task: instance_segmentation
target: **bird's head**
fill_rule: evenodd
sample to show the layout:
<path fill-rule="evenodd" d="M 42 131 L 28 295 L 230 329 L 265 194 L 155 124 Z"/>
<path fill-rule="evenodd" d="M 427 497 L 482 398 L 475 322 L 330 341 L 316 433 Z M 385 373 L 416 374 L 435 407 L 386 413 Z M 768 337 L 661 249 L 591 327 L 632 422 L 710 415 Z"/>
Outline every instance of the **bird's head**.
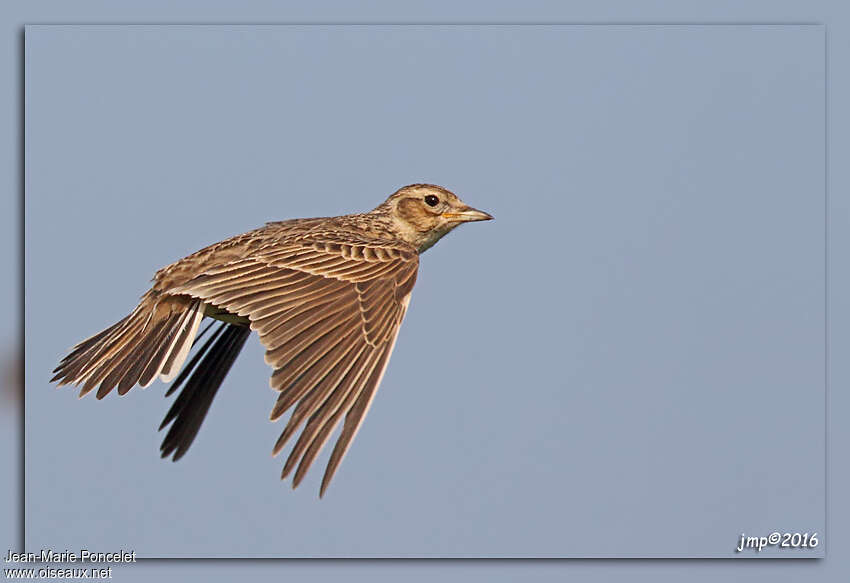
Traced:
<path fill-rule="evenodd" d="M 494 219 L 490 214 L 470 207 L 458 198 L 454 193 L 440 186 L 428 184 L 414 184 L 403 187 L 390 196 L 383 204 L 376 208 L 373 212 L 384 214 L 388 216 L 395 230 L 407 242 L 415 246 L 420 253 L 431 247 L 442 237 L 462 223 Z"/>

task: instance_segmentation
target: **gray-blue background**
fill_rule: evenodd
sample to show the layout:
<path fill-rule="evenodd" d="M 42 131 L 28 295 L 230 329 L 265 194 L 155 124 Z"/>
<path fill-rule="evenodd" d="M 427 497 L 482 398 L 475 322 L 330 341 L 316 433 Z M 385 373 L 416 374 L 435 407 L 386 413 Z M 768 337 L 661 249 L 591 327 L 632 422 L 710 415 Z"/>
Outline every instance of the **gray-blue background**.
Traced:
<path fill-rule="evenodd" d="M 816 561 L 667 561 L 455 561 L 301 562 L 283 561 L 147 561 L 116 571 L 117 581 L 177 580 L 184 581 L 228 581 L 241 577 L 327 581 L 344 577 L 350 581 L 430 581 L 436 578 L 447 581 L 547 581 L 578 577 L 584 581 L 800 581 L 845 581 L 850 561 L 845 553 L 830 551 L 850 546 L 850 505 L 843 492 L 850 491 L 850 475 L 846 464 L 850 425 L 843 423 L 850 411 L 850 393 L 843 389 L 850 383 L 850 360 L 840 357 L 850 351 L 850 195 L 850 167 L 842 163 L 850 153 L 850 12 L 842 0 L 755 0 L 746 3 L 730 0 L 703 2 L 672 0 L 578 0 L 568 3 L 546 0 L 521 3 L 497 1 L 461 3 L 431 0 L 401 4 L 388 0 L 361 3 L 333 0 L 321 3 L 286 3 L 263 0 L 189 0 L 180 3 L 158 0 L 135 4 L 79 0 L 72 4 L 55 0 L 11 1 L 0 4 L 0 36 L 7 50 L 0 55 L 0 175 L 4 191 L 2 221 L 6 253 L 0 253 L 4 272 L 15 275 L 21 227 L 17 220 L 22 182 L 22 116 L 23 24 L 37 22 L 478 22 L 819 22 L 826 25 L 828 150 L 828 295 L 827 510 L 826 539 L 827 559 Z M 0 496 L 7 501 L 9 512 L 1 536 L 12 547 L 23 551 L 16 519 L 21 516 L 19 484 L 22 455 L 22 418 L 13 399 L 6 399 L 2 408 L 0 443 L 9 471 L 0 478 Z M 18 277 L 12 276 L 0 288 L 0 297 L 8 306 L 18 298 Z M 16 317 L 0 324 L 7 350 L 16 333 Z"/>
<path fill-rule="evenodd" d="M 144 556 L 731 556 L 739 534 L 824 531 L 824 29 L 818 26 L 640 27 L 35 27 L 26 32 L 27 548 L 126 545 Z M 213 241 L 274 219 L 370 209 L 400 184 L 422 180 L 441 183 L 498 218 L 494 223 L 466 227 L 427 253 L 399 343 L 371 413 L 324 501 L 316 499 L 319 470 L 294 494 L 276 479 L 282 462 L 268 456 L 280 427 L 266 421 L 273 400 L 259 343 L 252 341 L 228 379 L 190 455 L 176 466 L 158 459 L 156 426 L 167 408 L 161 384 L 100 402 L 47 386 L 48 373 L 68 346 L 128 313 L 154 269 Z M 825 546 L 793 556 L 821 556 Z"/>

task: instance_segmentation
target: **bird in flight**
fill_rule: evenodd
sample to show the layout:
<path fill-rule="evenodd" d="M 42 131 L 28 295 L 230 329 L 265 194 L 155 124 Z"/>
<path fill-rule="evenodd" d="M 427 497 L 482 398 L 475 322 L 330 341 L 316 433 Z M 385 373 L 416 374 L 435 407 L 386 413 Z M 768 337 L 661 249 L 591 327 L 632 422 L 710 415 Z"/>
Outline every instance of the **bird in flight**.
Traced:
<path fill-rule="evenodd" d="M 271 222 L 260 228 L 216 243 L 159 270 L 137 307 L 124 319 L 74 346 L 56 369 L 52 383 L 81 385 L 80 398 L 96 388 L 99 400 L 116 388 L 121 396 L 137 384 L 145 388 L 157 378 L 172 384 L 165 396 L 180 391 L 159 429 L 171 425 L 161 446 L 162 457 L 181 458 L 192 444 L 217 391 L 251 332 L 256 330 L 265 349 L 265 362 L 273 368 L 270 384 L 279 394 L 269 417 L 273 422 L 295 407 L 272 451 L 275 456 L 304 425 L 284 465 L 281 479 L 286 479 L 295 468 L 292 488 L 296 488 L 340 421 L 343 425 L 325 471 L 320 490 L 321 498 L 365 417 L 387 365 L 416 280 L 420 254 L 461 223 L 493 219 L 488 213 L 467 206 L 453 193 L 437 185 L 415 184 L 401 188 L 375 209 L 362 214 Z M 199 334 L 199 327 L 205 316 L 212 320 Z M 203 342 L 189 359 L 192 346 Z"/>

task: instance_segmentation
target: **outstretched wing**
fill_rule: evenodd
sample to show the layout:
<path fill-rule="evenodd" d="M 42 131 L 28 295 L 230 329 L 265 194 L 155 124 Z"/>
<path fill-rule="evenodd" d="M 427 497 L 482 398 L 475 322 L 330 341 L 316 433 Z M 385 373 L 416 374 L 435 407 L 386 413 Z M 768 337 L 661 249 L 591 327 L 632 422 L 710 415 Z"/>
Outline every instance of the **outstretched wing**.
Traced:
<path fill-rule="evenodd" d="M 274 369 L 270 383 L 280 394 L 270 416 L 275 421 L 295 405 L 294 410 L 273 450 L 276 456 L 295 432 L 305 425 L 284 466 L 281 478 L 286 478 L 297 466 L 292 485 L 296 488 L 344 415 L 344 423 L 323 478 L 319 496 L 323 495 L 367 412 L 386 367 L 416 279 L 418 257 L 414 250 L 382 241 L 355 241 L 324 235 L 254 250 L 251 256 L 209 269 L 169 292 L 187 294 L 249 319 L 266 349 L 265 361 Z"/>

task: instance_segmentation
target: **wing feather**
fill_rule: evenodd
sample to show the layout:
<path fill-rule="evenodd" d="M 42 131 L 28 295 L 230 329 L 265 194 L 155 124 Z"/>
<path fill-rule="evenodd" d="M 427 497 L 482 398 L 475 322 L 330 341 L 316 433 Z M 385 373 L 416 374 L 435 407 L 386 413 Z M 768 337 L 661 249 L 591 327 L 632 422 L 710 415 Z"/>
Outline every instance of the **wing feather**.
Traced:
<path fill-rule="evenodd" d="M 314 443 L 318 441 L 318 447 L 314 448 L 313 458 L 327 438 L 322 435 L 322 429 L 332 422 L 328 431 L 332 431 L 338 418 L 337 412 L 341 407 L 345 408 L 350 402 L 349 398 L 359 386 L 359 382 L 375 357 L 374 352 L 361 347 L 357 357 L 353 364 L 339 382 L 329 393 L 321 405 L 308 421 L 286 461 L 282 473 L 282 478 L 287 477 L 297 462 L 299 467 L 293 480 L 293 487 L 297 487 L 312 461 L 307 455 Z"/>
<path fill-rule="evenodd" d="M 324 231 L 293 241 L 255 247 L 250 257 L 232 261 L 228 265 L 213 267 L 173 287 L 173 291 L 199 298 L 214 306 L 248 318 L 266 350 L 265 361 L 274 368 L 269 385 L 280 393 L 269 417 L 276 420 L 295 407 L 273 449 L 274 456 L 281 452 L 290 438 L 301 431 L 283 466 L 282 479 L 294 472 L 293 487 L 297 487 L 335 429 L 344 419 L 343 428 L 322 481 L 323 495 L 364 418 L 387 365 L 416 277 L 419 259 L 414 249 L 384 240 L 367 241 Z"/>
<path fill-rule="evenodd" d="M 339 465 L 346 454 L 363 421 L 385 372 L 387 364 L 394 347 L 396 337 L 395 335 L 385 347 L 381 359 L 373 371 L 353 405 L 348 409 L 342 431 L 333 449 L 321 483 L 320 492 L 321 498 L 324 494 Z"/>
<path fill-rule="evenodd" d="M 353 335 L 343 336 L 341 335 L 325 343 L 318 343 L 319 350 L 303 352 L 283 369 L 279 369 L 273 375 L 272 383 L 277 386 L 283 387 L 271 414 L 271 419 L 276 420 L 308 391 L 312 389 L 311 398 L 302 400 L 301 404 L 306 407 L 324 393 L 327 386 L 333 386 L 346 371 L 345 362 L 351 362 L 350 352 L 357 346 L 357 338 Z M 286 440 L 282 435 L 281 447 Z M 281 371 L 287 374 L 278 375 Z"/>

